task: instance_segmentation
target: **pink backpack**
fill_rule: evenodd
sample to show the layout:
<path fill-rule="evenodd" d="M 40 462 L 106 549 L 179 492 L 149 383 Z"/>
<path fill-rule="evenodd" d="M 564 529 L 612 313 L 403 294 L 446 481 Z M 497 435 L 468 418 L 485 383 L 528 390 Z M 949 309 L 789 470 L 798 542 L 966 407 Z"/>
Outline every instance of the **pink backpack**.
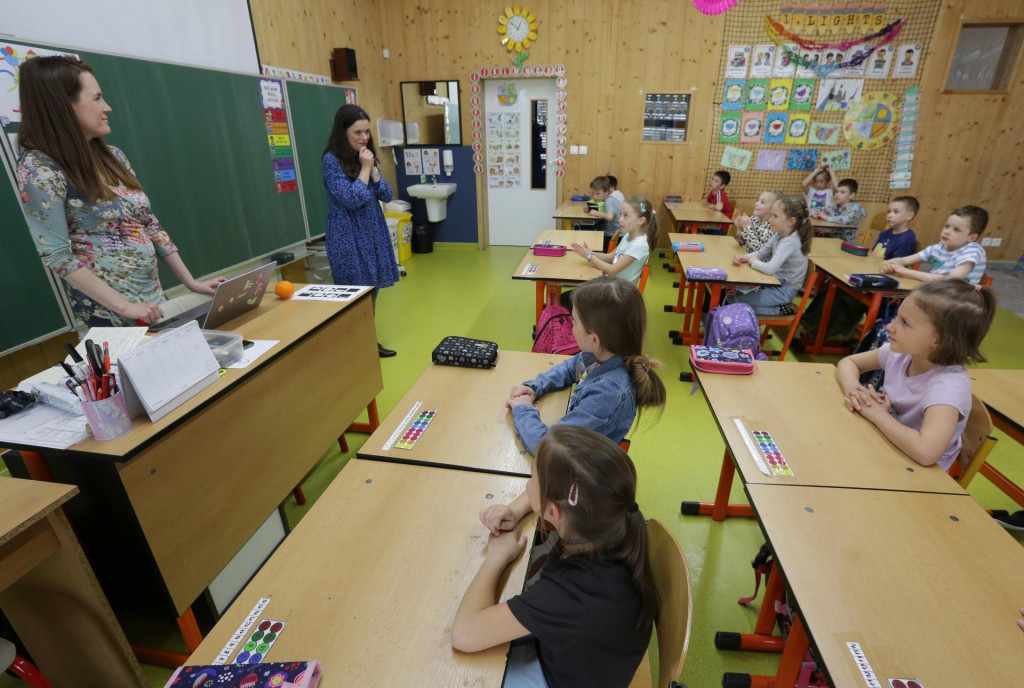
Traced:
<path fill-rule="evenodd" d="M 545 353 L 570 355 L 580 352 L 579 347 L 572 332 L 573 324 L 572 316 L 570 311 L 558 303 L 558 299 L 549 290 L 546 305 L 541 314 L 535 329 L 533 352 L 538 353 Z"/>

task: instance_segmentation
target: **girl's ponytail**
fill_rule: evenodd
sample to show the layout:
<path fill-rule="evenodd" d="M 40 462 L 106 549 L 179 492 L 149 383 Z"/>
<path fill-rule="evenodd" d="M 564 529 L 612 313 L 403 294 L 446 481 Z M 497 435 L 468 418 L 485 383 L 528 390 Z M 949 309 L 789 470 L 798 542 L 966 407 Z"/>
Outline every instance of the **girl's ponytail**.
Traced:
<path fill-rule="evenodd" d="M 630 570 L 633 583 L 641 597 L 642 603 L 640 618 L 636 628 L 640 628 L 646 619 L 657 620 L 659 605 L 659 596 L 654 580 L 649 558 L 649 541 L 644 517 L 634 504 L 626 513 L 626 533 L 620 551 L 620 560 Z"/>
<path fill-rule="evenodd" d="M 660 413 L 663 409 L 667 399 L 666 388 L 654 369 L 661 367 L 661 363 L 642 354 L 624 357 L 624 362 L 634 388 L 638 410 L 650 407 L 657 407 Z"/>
<path fill-rule="evenodd" d="M 813 228 L 809 216 L 809 210 L 804 199 L 798 196 L 784 196 L 777 201 L 782 207 L 785 217 L 794 219 L 796 231 L 801 242 L 801 253 L 808 256 L 811 249 L 811 242 L 813 238 Z"/>

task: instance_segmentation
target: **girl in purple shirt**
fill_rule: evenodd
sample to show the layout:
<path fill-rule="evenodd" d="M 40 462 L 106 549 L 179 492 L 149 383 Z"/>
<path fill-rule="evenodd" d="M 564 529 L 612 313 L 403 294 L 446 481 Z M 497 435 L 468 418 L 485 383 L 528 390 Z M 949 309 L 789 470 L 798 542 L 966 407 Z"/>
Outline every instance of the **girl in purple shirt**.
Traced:
<path fill-rule="evenodd" d="M 837 377 L 843 390 L 844 403 L 849 410 L 859 413 L 877 427 L 889 441 L 917 463 L 926 466 L 936 464 L 947 471 L 960 453 L 962 433 L 972 405 L 970 379 L 964 364 L 985 361 L 979 349 L 995 315 L 995 297 L 991 291 L 957 279 L 926 283 L 914 290 L 902 303 L 896 317 L 888 326 L 889 342 L 878 349 L 848 356 L 837 365 Z M 859 374 L 878 369 L 885 369 L 884 391 L 860 385 Z"/>

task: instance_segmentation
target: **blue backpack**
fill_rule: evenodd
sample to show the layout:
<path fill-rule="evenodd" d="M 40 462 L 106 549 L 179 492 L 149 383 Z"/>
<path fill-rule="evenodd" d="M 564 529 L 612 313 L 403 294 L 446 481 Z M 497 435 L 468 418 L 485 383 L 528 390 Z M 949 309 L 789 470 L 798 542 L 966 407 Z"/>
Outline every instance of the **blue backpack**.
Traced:
<path fill-rule="evenodd" d="M 727 349 L 750 350 L 757 360 L 767 360 L 767 356 L 760 351 L 760 327 L 755 312 L 747 303 L 734 303 L 714 308 L 708 313 L 705 323 L 704 345 Z"/>

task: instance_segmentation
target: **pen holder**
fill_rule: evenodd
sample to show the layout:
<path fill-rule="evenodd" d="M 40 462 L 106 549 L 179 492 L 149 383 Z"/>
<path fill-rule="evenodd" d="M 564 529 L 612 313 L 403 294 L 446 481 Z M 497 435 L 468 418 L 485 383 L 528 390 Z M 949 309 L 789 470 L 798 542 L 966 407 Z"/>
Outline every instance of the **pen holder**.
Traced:
<path fill-rule="evenodd" d="M 132 428 L 132 420 L 127 410 L 125 398 L 123 390 L 119 390 L 115 395 L 95 402 L 83 401 L 81 405 L 93 435 L 98 440 L 112 440 L 127 434 Z"/>

